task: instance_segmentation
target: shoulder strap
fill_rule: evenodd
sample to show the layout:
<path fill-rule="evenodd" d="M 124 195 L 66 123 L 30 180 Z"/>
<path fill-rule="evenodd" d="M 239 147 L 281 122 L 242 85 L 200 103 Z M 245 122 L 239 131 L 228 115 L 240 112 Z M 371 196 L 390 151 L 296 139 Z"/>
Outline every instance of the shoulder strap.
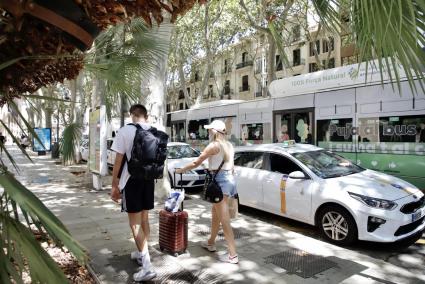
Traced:
<path fill-rule="evenodd" d="M 216 172 L 215 173 L 213 177 L 213 180 L 215 180 L 216 176 L 221 169 L 224 164 L 224 160 L 223 160 L 220 165 Z"/>
<path fill-rule="evenodd" d="M 136 127 L 138 129 L 143 128 L 137 123 L 130 123 L 126 125 L 131 125 Z"/>

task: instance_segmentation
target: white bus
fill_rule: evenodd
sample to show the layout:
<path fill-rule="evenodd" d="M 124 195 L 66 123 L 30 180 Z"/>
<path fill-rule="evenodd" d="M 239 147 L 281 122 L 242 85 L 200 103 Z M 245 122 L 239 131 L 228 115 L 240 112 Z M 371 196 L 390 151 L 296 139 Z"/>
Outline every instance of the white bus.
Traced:
<path fill-rule="evenodd" d="M 208 143 L 208 134 L 202 127 L 215 119 L 223 119 L 227 125 L 229 140 L 236 145 L 256 144 L 294 140 L 299 143 L 309 143 L 338 153 L 364 167 L 388 173 L 400 177 L 425 190 L 425 95 L 422 91 L 418 81 L 413 82 L 418 91 L 413 93 L 402 71 L 400 92 L 397 86 L 390 83 L 388 73 L 384 73 L 384 85 L 382 85 L 379 71 L 370 63 L 368 67 L 368 79 L 365 83 L 366 67 L 363 62 L 360 67 L 356 64 L 273 81 L 270 86 L 270 98 L 252 101 L 221 101 L 203 104 L 186 110 L 169 113 L 169 128 L 172 141 L 183 141 L 191 144 L 195 147 L 201 148 Z"/>

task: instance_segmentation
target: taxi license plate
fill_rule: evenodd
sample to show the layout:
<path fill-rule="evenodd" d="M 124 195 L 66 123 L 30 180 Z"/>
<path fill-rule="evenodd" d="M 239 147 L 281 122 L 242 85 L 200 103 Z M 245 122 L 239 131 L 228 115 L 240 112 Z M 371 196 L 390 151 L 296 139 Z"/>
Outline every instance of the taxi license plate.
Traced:
<path fill-rule="evenodd" d="M 424 215 L 425 215 L 425 207 L 423 208 L 422 208 L 416 212 L 412 214 L 412 222 L 414 222 L 418 220 Z"/>

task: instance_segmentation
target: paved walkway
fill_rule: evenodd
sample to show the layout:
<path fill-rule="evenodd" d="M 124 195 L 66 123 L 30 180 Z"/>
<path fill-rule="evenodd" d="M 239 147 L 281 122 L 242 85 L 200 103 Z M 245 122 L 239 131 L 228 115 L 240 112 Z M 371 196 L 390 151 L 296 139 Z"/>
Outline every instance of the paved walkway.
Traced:
<path fill-rule="evenodd" d="M 187 253 L 176 257 L 161 253 L 158 248 L 158 212 L 163 206 L 159 199 L 150 215 L 151 227 L 151 257 L 158 276 L 152 283 L 425 283 L 425 274 L 415 274 L 384 261 L 323 242 L 270 224 L 244 215 L 232 222 L 237 238 L 236 242 L 240 259 L 239 265 L 235 265 L 218 262 L 217 255 L 225 252 L 225 243 L 221 235 L 217 243 L 219 253 L 210 253 L 200 247 L 201 241 L 206 239 L 211 215 L 209 203 L 193 198 L 185 201 L 184 205 L 189 214 L 189 247 Z M 137 271 L 138 266 L 129 259 L 129 254 L 135 247 L 127 222 L 126 214 L 120 213 L 120 208 L 109 199 L 109 186 L 103 191 L 91 191 L 91 178 L 85 165 L 66 167 L 59 165 L 48 156 L 34 157 L 35 165 L 29 162 L 12 149 L 21 168 L 21 174 L 16 177 L 29 188 L 63 221 L 75 238 L 85 246 L 90 255 L 92 265 L 102 283 L 133 283 L 132 274 Z"/>

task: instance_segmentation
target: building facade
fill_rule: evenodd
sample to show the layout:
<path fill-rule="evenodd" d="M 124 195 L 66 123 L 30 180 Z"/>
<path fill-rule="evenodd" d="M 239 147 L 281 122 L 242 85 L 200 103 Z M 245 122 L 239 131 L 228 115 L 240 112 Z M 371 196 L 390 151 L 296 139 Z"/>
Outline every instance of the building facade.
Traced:
<path fill-rule="evenodd" d="M 193 71 L 186 80 L 187 93 L 193 98 L 200 96 L 200 102 L 231 99 L 244 100 L 253 100 L 268 97 L 267 86 L 272 82 L 268 82 L 270 69 L 268 65 L 269 45 L 265 36 L 257 34 L 243 39 L 217 55 L 214 60 L 213 69 L 208 79 L 208 83 L 202 95 L 199 95 L 203 79 L 201 72 L 205 67 L 197 61 L 197 67 L 192 67 Z M 287 29 L 289 36 L 285 39 L 286 45 L 285 50 L 287 61 L 283 61 L 278 49 L 276 50 L 274 66 L 274 72 L 272 78 L 277 79 L 294 76 L 331 68 L 357 63 L 357 59 L 351 33 L 343 32 L 336 34 L 325 33 L 317 26 L 303 32 L 299 25 L 293 25 Z M 179 86 L 168 87 L 167 102 L 167 112 L 188 109 L 183 90 Z"/>

